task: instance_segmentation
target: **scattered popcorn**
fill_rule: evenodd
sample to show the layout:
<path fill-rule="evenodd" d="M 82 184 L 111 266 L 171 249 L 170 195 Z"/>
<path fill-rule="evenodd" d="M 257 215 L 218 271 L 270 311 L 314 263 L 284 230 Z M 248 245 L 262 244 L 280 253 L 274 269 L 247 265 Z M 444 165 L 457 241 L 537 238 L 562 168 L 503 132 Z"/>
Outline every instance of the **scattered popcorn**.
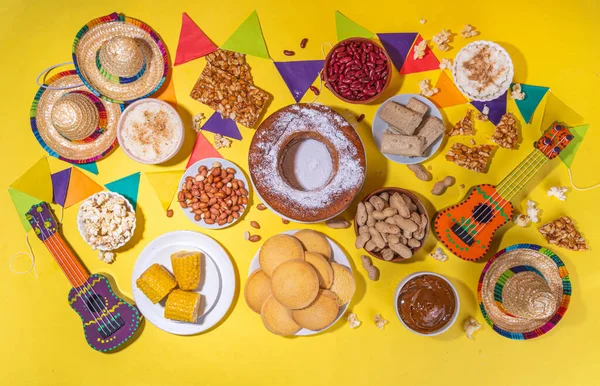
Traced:
<path fill-rule="evenodd" d="M 427 23 L 427 20 L 425 19 L 420 19 L 420 23 L 423 24 Z"/>
<path fill-rule="evenodd" d="M 439 92 L 439 88 L 432 88 L 429 79 L 423 79 L 419 84 L 420 89 L 421 91 L 421 95 L 423 95 L 429 97 Z"/>
<path fill-rule="evenodd" d="M 477 114 L 476 118 L 481 121 L 485 122 L 489 120 L 489 107 L 486 105 L 485 104 L 482 110 L 482 111 Z"/>
<path fill-rule="evenodd" d="M 537 204 L 533 201 L 529 200 L 527 202 L 527 215 L 531 221 L 531 222 L 536 223 L 540 222 L 539 221 L 539 217 L 540 209 L 535 205 Z"/>
<path fill-rule="evenodd" d="M 556 186 L 555 187 L 551 187 L 547 192 L 547 196 L 551 197 L 553 196 L 562 201 L 566 201 L 566 193 L 568 189 L 569 188 L 564 186 L 560 187 Z"/>
<path fill-rule="evenodd" d="M 203 113 L 199 113 L 192 118 L 193 130 L 197 132 L 198 133 L 202 131 L 201 126 L 202 120 L 206 119 Z"/>
<path fill-rule="evenodd" d="M 388 321 L 383 318 L 380 314 L 376 314 L 374 318 L 374 320 L 376 327 L 382 330 L 384 329 L 385 325 L 385 324 L 389 323 Z"/>
<path fill-rule="evenodd" d="M 525 97 L 525 93 L 521 91 L 521 86 L 519 83 L 515 83 L 512 87 L 511 94 L 511 98 L 515 99 L 516 100 L 523 100 Z"/>
<path fill-rule="evenodd" d="M 358 327 L 361 325 L 361 321 L 359 319 L 358 321 L 357 315 L 351 312 L 352 313 L 348 313 L 346 319 L 349 323 L 351 329 L 352 328 L 353 329 Z"/>
<path fill-rule="evenodd" d="M 513 221 L 515 224 L 516 225 L 522 227 L 526 227 L 530 221 L 529 217 L 527 215 L 523 214 L 519 214 L 514 217 Z"/>
<path fill-rule="evenodd" d="M 114 262 L 115 258 L 115 254 L 114 252 L 106 251 L 99 251 L 98 254 L 98 258 L 104 262 L 108 264 L 112 264 Z"/>
<path fill-rule="evenodd" d="M 413 59 L 421 59 L 424 57 L 426 48 L 427 48 L 427 41 L 423 39 L 420 43 L 414 46 L 414 50 Z"/>
<path fill-rule="evenodd" d="M 466 24 L 464 28 L 460 33 L 460 35 L 464 38 L 468 38 L 473 37 L 479 35 L 479 31 L 475 31 L 475 27 L 471 26 L 470 24 Z"/>
<path fill-rule="evenodd" d="M 433 43 L 437 44 L 438 48 L 443 51 L 448 51 L 452 48 L 449 44 L 452 36 L 451 32 L 452 31 L 443 29 L 439 34 L 433 36 L 432 41 Z"/>
<path fill-rule="evenodd" d="M 228 148 L 231 146 L 232 142 L 231 140 L 219 134 L 215 133 L 214 136 L 214 145 L 216 149 L 224 148 Z"/>
<path fill-rule="evenodd" d="M 78 218 L 83 236 L 86 241 L 94 249 L 110 250 L 115 249 L 131 238 L 136 222 L 135 212 L 131 211 L 124 198 L 107 192 L 100 192 L 89 197 L 84 201 L 79 210 Z"/>
<path fill-rule="evenodd" d="M 452 64 L 451 60 L 447 58 L 443 58 L 440 63 L 439 68 L 443 70 L 446 69 L 451 69 L 452 65 Z"/>
<path fill-rule="evenodd" d="M 470 144 L 473 146 L 476 145 L 476 141 L 475 140 L 471 138 L 470 140 Z"/>
<path fill-rule="evenodd" d="M 468 338 L 468 339 L 472 339 L 472 334 L 476 331 L 481 328 L 481 324 L 478 323 L 473 317 L 469 317 L 465 322 L 463 327 Z"/>
<path fill-rule="evenodd" d="M 446 254 L 442 249 L 442 248 L 437 247 L 439 248 L 434 249 L 436 250 L 430 254 L 430 256 L 439 261 L 444 262 L 448 260 L 448 256 Z"/>

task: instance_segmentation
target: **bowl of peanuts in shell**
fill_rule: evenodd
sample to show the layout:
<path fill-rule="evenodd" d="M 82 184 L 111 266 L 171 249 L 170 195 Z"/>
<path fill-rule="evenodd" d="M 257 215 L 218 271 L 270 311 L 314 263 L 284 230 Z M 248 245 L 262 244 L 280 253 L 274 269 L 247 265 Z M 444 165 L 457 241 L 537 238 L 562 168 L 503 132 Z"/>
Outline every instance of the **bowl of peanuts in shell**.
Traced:
<path fill-rule="evenodd" d="M 415 194 L 408 190 L 394 187 L 386 187 L 374 191 L 367 195 L 358 205 L 354 223 L 356 239 L 355 248 L 364 249 L 372 256 L 380 260 L 391 262 L 399 262 L 407 260 L 414 256 L 423 246 L 429 234 L 430 219 L 424 204 Z"/>
<path fill-rule="evenodd" d="M 367 104 L 374 101 L 381 96 L 390 83 L 392 75 L 392 63 L 386 51 L 379 45 L 369 39 L 357 37 L 353 37 L 341 41 L 332 47 L 325 60 L 322 78 L 327 88 L 340 99 L 348 103 L 357 104 Z"/>
<path fill-rule="evenodd" d="M 207 158 L 198 161 L 189 167 L 181 177 L 177 199 L 185 214 L 191 221 L 202 227 L 212 229 L 220 229 L 232 225 L 242 217 L 248 205 L 249 196 L 247 179 L 242 170 L 236 165 L 228 160 L 217 158 Z"/>

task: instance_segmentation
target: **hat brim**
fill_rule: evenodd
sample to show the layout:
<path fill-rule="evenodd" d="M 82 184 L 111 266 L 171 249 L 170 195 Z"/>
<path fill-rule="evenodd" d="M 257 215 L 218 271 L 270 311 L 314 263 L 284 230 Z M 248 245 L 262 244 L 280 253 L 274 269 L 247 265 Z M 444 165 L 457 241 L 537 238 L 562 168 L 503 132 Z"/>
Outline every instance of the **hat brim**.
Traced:
<path fill-rule="evenodd" d="M 45 86 L 59 87 L 80 86 L 61 90 L 57 90 L 40 87 L 33 101 L 30 112 L 30 123 L 35 137 L 43 148 L 52 156 L 73 164 L 83 164 L 96 161 L 107 155 L 117 144 L 117 138 L 116 129 L 123 105 L 110 103 L 96 98 L 85 86 L 81 85 L 81 81 L 76 72 L 72 70 L 58 73 L 44 82 Z M 71 141 L 63 137 L 52 125 L 51 112 L 55 102 L 65 94 L 74 91 L 85 93 L 103 105 L 106 116 L 106 126 L 101 133 L 94 135 L 92 140 L 86 141 Z"/>
<path fill-rule="evenodd" d="M 169 68 L 169 61 L 165 45 L 156 32 L 146 24 L 138 20 L 114 13 L 109 15 L 95 19 L 86 24 L 77 34 L 73 46 L 72 55 L 75 68 L 81 79 L 92 92 L 101 98 L 114 103 L 124 104 L 150 96 L 158 90 L 165 81 Z M 116 36 L 125 36 L 135 39 L 144 52 L 146 63 L 146 69 L 142 75 L 125 83 L 116 83 L 106 78 L 98 69 L 96 61 L 96 54 L 105 42 Z"/>
<path fill-rule="evenodd" d="M 548 249 L 535 244 L 516 244 L 498 252 L 488 261 L 482 272 L 478 285 L 477 295 L 480 309 L 485 320 L 496 332 L 505 337 L 517 340 L 526 340 L 535 338 L 549 332 L 563 317 L 568 307 L 572 290 L 568 272 L 563 262 L 555 253 Z M 502 308 L 501 299 L 498 292 L 497 285 L 503 282 L 503 275 L 512 268 L 528 267 L 542 275 L 546 280 L 557 301 L 556 312 L 548 318 L 537 320 L 522 318 L 509 314 Z"/>

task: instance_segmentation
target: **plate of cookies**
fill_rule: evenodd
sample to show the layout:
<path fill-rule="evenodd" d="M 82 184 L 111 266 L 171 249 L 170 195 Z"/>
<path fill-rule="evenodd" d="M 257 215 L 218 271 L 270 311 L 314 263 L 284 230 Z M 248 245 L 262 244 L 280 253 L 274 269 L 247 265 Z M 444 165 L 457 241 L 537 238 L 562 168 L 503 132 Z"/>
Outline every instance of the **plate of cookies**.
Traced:
<path fill-rule="evenodd" d="M 445 128 L 441 112 L 430 100 L 423 96 L 415 94 L 399 94 L 390 98 L 380 106 L 373 120 L 372 133 L 375 143 L 382 154 L 387 158 L 399 164 L 414 164 L 423 162 L 432 156 L 439 148 L 443 140 Z"/>
<path fill-rule="evenodd" d="M 244 292 L 246 303 L 252 310 L 260 315 L 266 329 L 274 334 L 282 336 L 302 336 L 313 335 L 324 331 L 336 323 L 345 312 L 356 290 L 356 284 L 348 258 L 343 251 L 333 240 L 318 232 L 308 229 L 283 232 L 273 236 L 265 241 L 252 260 Z"/>
<path fill-rule="evenodd" d="M 232 303 L 236 287 L 236 281 L 233 267 L 227 252 L 213 239 L 201 233 L 190 231 L 175 231 L 161 235 L 149 243 L 138 257 L 133 270 L 132 281 L 133 296 L 140 311 L 148 321 L 162 330 L 179 335 L 190 335 L 202 332 L 214 326 L 225 316 Z"/>

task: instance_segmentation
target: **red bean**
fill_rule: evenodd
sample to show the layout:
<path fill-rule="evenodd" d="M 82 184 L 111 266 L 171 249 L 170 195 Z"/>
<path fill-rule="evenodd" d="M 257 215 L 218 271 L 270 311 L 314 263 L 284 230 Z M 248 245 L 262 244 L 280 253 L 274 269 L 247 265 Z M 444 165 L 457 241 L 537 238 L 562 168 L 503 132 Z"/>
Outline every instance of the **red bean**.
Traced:
<path fill-rule="evenodd" d="M 306 46 L 308 41 L 308 38 L 303 38 L 300 43 L 300 46 L 303 50 Z"/>
<path fill-rule="evenodd" d="M 314 94 L 318 96 L 320 93 L 319 89 L 316 87 L 312 85 L 309 88 Z"/>
<path fill-rule="evenodd" d="M 359 123 L 365 118 L 365 114 L 362 114 L 358 116 L 357 121 Z"/>
<path fill-rule="evenodd" d="M 295 52 L 290 50 L 284 50 L 283 53 L 287 56 L 294 56 L 295 54 Z"/>

